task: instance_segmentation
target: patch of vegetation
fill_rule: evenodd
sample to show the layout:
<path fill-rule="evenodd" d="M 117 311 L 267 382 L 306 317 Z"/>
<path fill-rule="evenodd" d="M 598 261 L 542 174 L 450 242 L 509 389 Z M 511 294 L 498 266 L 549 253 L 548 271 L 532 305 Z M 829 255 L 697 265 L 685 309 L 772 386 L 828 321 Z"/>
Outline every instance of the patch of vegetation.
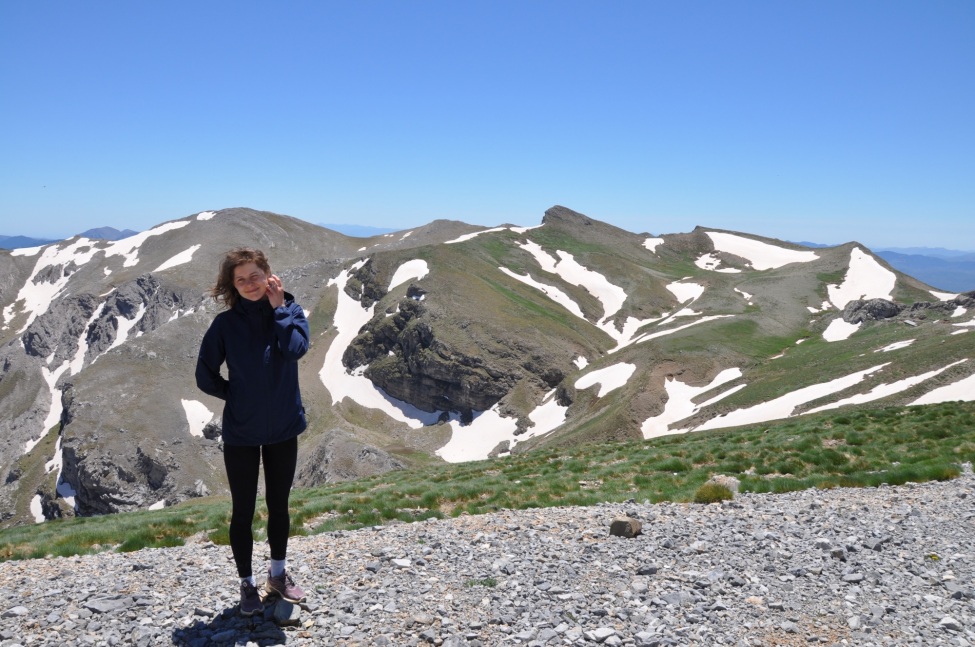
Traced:
<path fill-rule="evenodd" d="M 758 426 L 668 436 L 645 441 L 610 442 L 573 447 L 545 448 L 493 460 L 401 470 L 358 480 L 292 492 L 292 534 L 301 535 L 510 509 L 596 504 L 609 501 L 709 501 L 725 494 L 702 486 L 717 472 L 738 478 L 741 492 L 779 493 L 808 488 L 871 487 L 957 478 L 962 464 L 975 461 L 975 403 L 955 403 L 816 414 Z M 201 534 L 218 543 L 227 543 L 230 506 L 225 498 L 195 499 L 163 510 L 54 521 L 0 531 L 0 560 L 33 558 L 178 545 L 191 536 Z M 264 512 L 261 505 L 255 534 L 264 533 Z"/>
<path fill-rule="evenodd" d="M 726 486 L 716 483 L 705 483 L 694 493 L 694 503 L 705 504 L 719 502 L 733 499 L 734 495 L 732 491 Z"/>

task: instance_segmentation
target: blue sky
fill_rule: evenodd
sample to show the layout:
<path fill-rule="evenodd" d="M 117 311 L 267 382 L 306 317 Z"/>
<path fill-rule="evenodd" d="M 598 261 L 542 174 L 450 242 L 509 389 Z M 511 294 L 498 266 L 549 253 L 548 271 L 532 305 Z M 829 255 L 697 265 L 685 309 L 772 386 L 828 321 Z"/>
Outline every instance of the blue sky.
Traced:
<path fill-rule="evenodd" d="M 625 2 L 517 1 L 273 2 L 40 2 L 0 2 L 0 234 L 59 238 L 95 226 L 142 229 L 203 210 L 246 205 L 311 221 L 406 228 L 444 217 L 482 225 L 539 223 L 545 210 L 557 203 L 634 232 L 674 233 L 700 225 L 802 241 L 975 249 L 975 1 Z"/>

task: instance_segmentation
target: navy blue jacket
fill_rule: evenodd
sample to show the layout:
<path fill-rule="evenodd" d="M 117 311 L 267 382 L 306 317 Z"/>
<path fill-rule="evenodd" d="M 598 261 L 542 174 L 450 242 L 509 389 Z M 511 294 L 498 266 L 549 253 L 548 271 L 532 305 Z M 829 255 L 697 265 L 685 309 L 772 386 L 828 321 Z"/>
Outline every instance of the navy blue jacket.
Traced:
<path fill-rule="evenodd" d="M 252 446 L 272 444 L 291 439 L 305 430 L 306 421 L 298 383 L 298 359 L 304 355 L 309 345 L 309 327 L 302 308 L 294 302 L 292 295 L 285 293 L 285 305 L 274 309 L 266 298 L 256 302 L 240 298 L 232 309 L 219 313 L 214 319 L 202 340 L 196 371 L 197 386 L 205 393 L 225 400 L 222 421 L 223 440 L 226 444 Z M 219 370 L 226 361 L 229 379 L 224 379 Z"/>

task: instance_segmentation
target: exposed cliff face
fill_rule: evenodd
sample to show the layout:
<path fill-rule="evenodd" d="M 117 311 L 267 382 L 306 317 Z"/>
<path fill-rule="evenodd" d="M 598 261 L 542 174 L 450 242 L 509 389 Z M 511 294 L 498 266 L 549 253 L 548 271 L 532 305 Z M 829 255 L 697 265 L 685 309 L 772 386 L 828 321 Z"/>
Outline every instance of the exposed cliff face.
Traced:
<path fill-rule="evenodd" d="M 176 316 L 180 311 L 197 307 L 202 301 L 202 295 L 179 287 L 163 285 L 154 275 L 143 275 L 118 287 L 103 300 L 89 293 L 68 297 L 56 301 L 26 329 L 22 339 L 26 352 L 36 357 L 50 358 L 49 364 L 57 366 L 64 362 L 81 359 L 81 365 L 85 365 L 112 347 L 118 338 L 121 320 L 133 322 L 134 335 L 151 332 Z M 76 358 L 81 340 L 85 344 L 84 353 L 81 358 Z"/>
<path fill-rule="evenodd" d="M 187 437 L 173 433 L 170 426 L 162 422 L 155 425 L 156 433 L 137 433 L 119 424 L 125 420 L 113 412 L 111 398 L 93 397 L 87 390 L 80 397 L 73 385 L 67 384 L 64 395 L 65 408 L 62 436 L 63 481 L 73 489 L 79 515 L 104 514 L 140 509 L 163 502 L 169 505 L 213 491 L 207 482 L 216 490 L 223 490 L 222 473 L 213 469 L 221 466 L 221 450 L 218 440 L 204 437 Z M 98 417 L 102 420 L 93 431 L 90 424 L 92 417 Z"/>
<path fill-rule="evenodd" d="M 433 326 L 422 303 L 409 298 L 400 302 L 398 312 L 391 316 L 379 315 L 370 322 L 345 352 L 343 363 L 351 370 L 366 365 L 365 376 L 391 396 L 410 403 L 425 411 L 454 411 L 470 418 L 472 410 L 488 410 L 509 391 L 520 374 L 495 357 L 465 355 L 435 337 Z"/>

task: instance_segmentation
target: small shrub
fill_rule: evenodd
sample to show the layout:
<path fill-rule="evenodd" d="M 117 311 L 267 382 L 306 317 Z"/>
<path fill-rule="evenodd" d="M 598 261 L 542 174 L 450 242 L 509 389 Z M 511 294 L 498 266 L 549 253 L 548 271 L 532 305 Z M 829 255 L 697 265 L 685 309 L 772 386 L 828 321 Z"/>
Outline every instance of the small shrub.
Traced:
<path fill-rule="evenodd" d="M 706 504 L 734 499 L 734 495 L 728 487 L 715 483 L 705 483 L 694 493 L 694 503 Z"/>

